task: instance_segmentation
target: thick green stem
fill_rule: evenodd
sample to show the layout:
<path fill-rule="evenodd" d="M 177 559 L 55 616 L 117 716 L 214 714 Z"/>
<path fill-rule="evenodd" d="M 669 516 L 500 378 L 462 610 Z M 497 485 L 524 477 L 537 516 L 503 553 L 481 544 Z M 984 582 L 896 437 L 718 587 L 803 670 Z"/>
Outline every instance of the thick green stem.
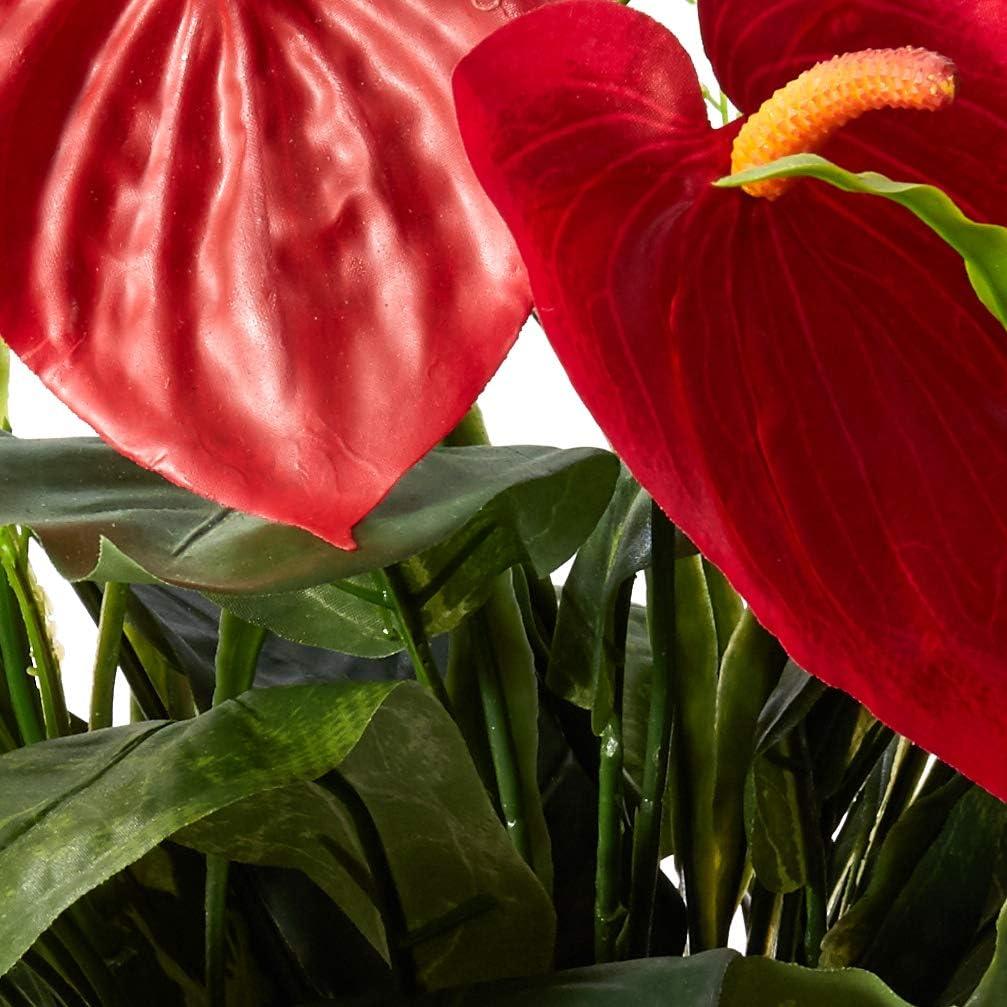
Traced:
<path fill-rule="evenodd" d="M 510 720 L 510 716 L 500 676 L 501 672 L 494 649 L 487 645 L 481 645 L 475 673 L 487 729 L 488 741 L 505 825 L 515 847 L 526 862 L 534 867 L 534 854 L 524 799 L 517 746 Z M 480 642 L 484 644 L 492 637 L 486 614 L 484 609 L 472 616 L 475 632 Z"/>
<path fill-rule="evenodd" d="M 25 745 L 35 744 L 45 738 L 44 726 L 38 714 L 37 702 L 38 696 L 34 680 L 29 673 L 30 657 L 25 648 L 22 628 L 16 608 L 16 599 L 11 589 L 5 573 L 0 573 L 0 651 L 2 655 L 4 671 L 17 728 Z"/>
<path fill-rule="evenodd" d="M 617 941 L 624 915 L 622 900 L 622 882 L 623 804 L 622 800 L 623 750 L 621 724 L 615 716 L 603 731 L 600 744 L 598 836 L 596 871 L 595 926 L 595 962 L 602 963 L 614 961 L 617 956 Z"/>
<path fill-rule="evenodd" d="M 99 634 L 92 681 L 92 691 L 89 725 L 91 731 L 112 727 L 115 678 L 117 673 L 129 590 L 128 584 L 108 583 L 104 590 L 99 621 Z"/>
<path fill-rule="evenodd" d="M 70 724 L 57 661 L 26 563 L 16 541 L 8 527 L 0 530 L 0 562 L 20 609 L 38 675 L 46 733 L 49 739 L 69 734 Z"/>
<path fill-rule="evenodd" d="M 653 659 L 650 714 L 648 721 L 640 804 L 635 823 L 632 859 L 629 917 L 627 923 L 627 950 L 630 957 L 646 956 L 649 951 L 659 860 L 663 802 L 667 784 L 673 714 L 672 685 L 675 672 L 675 630 L 676 614 L 675 581 L 676 538 L 674 527 L 657 505 L 652 505 L 652 565 L 648 579 L 648 613 Z"/>
<path fill-rule="evenodd" d="M 246 622 L 222 608 L 220 617 L 215 665 L 214 706 L 235 698 L 251 688 L 259 655 L 266 638 L 266 630 Z M 226 933 L 227 895 L 229 863 L 225 857 L 208 854 L 205 893 L 205 947 L 207 996 L 210 1007 L 223 1007 L 225 1000 Z"/>
<path fill-rule="evenodd" d="M 131 703 L 135 705 L 137 714 L 131 722 L 140 720 L 177 719 L 170 713 L 154 685 L 149 672 L 129 640 L 129 629 L 127 620 L 126 634 L 120 641 L 119 666 L 131 691 Z M 83 581 L 72 585 L 77 597 L 96 625 L 100 625 L 100 613 L 103 593 L 95 583 Z"/>
<path fill-rule="evenodd" d="M 215 661 L 215 688 L 212 700 L 214 707 L 227 700 L 235 698 L 252 687 L 257 661 L 266 637 L 266 630 L 243 620 L 222 608 L 219 623 L 218 642 Z"/>
<path fill-rule="evenodd" d="M 385 569 L 380 576 L 382 582 L 383 594 L 395 617 L 397 627 L 406 646 L 417 680 L 430 690 L 447 711 L 451 713 L 451 704 L 422 623 L 422 617 L 409 603 L 408 589 L 400 571 L 395 566 Z"/>

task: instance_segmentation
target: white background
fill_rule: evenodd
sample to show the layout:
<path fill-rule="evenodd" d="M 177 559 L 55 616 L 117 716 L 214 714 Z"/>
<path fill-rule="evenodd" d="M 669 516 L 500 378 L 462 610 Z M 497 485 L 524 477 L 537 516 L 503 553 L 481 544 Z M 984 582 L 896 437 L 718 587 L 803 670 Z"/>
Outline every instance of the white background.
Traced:
<path fill-rule="evenodd" d="M 538 326 L 531 322 L 480 400 L 491 439 L 497 444 L 547 444 L 563 447 L 606 446 L 605 438 L 576 396 Z M 34 554 L 34 567 L 50 601 L 57 638 L 63 652 L 62 666 L 68 703 L 72 711 L 86 718 L 89 705 L 90 672 L 97 633 L 70 588 L 58 577 L 40 552 Z M 89 428 L 51 395 L 22 365 L 12 360 L 11 415 L 16 434 L 26 437 L 58 437 L 90 434 Z M 640 0 L 632 6 L 656 18 L 672 29 L 695 60 L 702 81 L 713 87 L 713 76 L 700 45 L 696 8 L 685 0 Z M 116 720 L 123 723 L 128 714 L 127 691 L 120 677 L 116 695 Z"/>

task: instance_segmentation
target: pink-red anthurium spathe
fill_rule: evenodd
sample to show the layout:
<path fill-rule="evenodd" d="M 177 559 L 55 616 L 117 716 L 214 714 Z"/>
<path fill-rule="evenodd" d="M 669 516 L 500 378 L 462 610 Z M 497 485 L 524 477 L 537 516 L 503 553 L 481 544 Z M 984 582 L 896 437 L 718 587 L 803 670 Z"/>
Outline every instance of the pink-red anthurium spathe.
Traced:
<path fill-rule="evenodd" d="M 463 138 L 478 174 L 511 228 L 529 271 L 539 316 L 576 388 L 626 462 L 665 510 L 727 575 L 800 665 L 863 701 L 877 716 L 1007 799 L 1007 335 L 974 297 L 959 258 L 902 209 L 804 181 L 773 201 L 710 185 L 731 170 L 731 150 L 741 124 L 711 128 L 691 62 L 673 37 L 650 18 L 604 0 L 577 0 L 544 7 L 503 27 L 460 63 L 454 85 Z M 875 111 L 839 130 L 821 151 L 844 167 L 936 183 L 981 221 L 1007 222 L 1007 12 L 983 0 L 699 0 L 707 50 L 729 96 L 747 113 L 820 60 L 861 50 L 917 47 L 938 52 L 958 66 L 957 101 L 939 111 Z"/>
<path fill-rule="evenodd" d="M 222 503 L 304 527 L 340 546 L 352 547 L 351 526 L 377 503 L 398 477 L 460 419 L 508 350 L 530 305 L 527 278 L 509 234 L 471 172 L 458 136 L 450 90 L 450 74 L 459 57 L 490 32 L 540 0 L 141 0 L 0 0 L 0 335 L 62 399 L 123 453 L 177 482 Z"/>

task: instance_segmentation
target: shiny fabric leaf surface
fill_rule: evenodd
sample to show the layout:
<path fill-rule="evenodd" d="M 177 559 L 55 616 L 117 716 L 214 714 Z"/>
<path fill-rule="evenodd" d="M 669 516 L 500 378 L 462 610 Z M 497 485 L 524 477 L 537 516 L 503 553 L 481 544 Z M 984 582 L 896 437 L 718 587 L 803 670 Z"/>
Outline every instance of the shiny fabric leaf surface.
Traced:
<path fill-rule="evenodd" d="M 640 14 L 602 1 L 551 5 L 502 29 L 460 64 L 455 84 L 463 135 L 478 173 L 513 230 L 530 273 L 539 314 L 578 391 L 641 483 L 731 581 L 801 667 L 862 700 L 879 718 L 1006 798 L 1007 613 L 1002 604 L 1007 537 L 1002 504 L 1007 495 L 1007 337 L 974 296 L 957 255 L 898 207 L 836 193 L 803 181 L 773 205 L 708 185 L 728 164 L 736 124 L 714 132 L 707 124 L 692 68 L 671 34 Z M 994 203 L 965 172 L 966 205 Z M 963 161 L 990 146 L 989 136 L 973 136 Z M 963 90 L 969 87 L 968 61 L 962 61 Z M 930 119 L 915 142 L 924 150 Z"/>
<path fill-rule="evenodd" d="M 528 309 L 527 279 L 505 228 L 473 178 L 457 135 L 448 81 L 456 61 L 488 32 L 540 0 L 507 0 L 494 6 L 461 0 L 0 0 L 0 335 L 58 395 L 121 452 L 180 484 L 233 507 L 308 529 L 339 546 L 352 548 L 351 527 L 378 502 L 396 479 L 459 420 L 506 353 Z"/>

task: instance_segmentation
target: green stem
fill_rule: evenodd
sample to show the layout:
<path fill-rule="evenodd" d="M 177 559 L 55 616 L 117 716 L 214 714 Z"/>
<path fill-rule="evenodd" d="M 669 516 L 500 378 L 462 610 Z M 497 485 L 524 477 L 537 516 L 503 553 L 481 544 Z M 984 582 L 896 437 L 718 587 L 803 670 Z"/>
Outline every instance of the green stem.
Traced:
<path fill-rule="evenodd" d="M 124 624 L 129 593 L 128 585 L 108 582 L 103 593 L 99 623 L 99 633 L 93 675 L 89 726 L 91 731 L 112 727 L 115 678 L 118 668 Z"/>
<path fill-rule="evenodd" d="M 167 718 L 171 715 L 153 683 L 149 672 L 129 640 L 128 623 L 126 634 L 120 641 L 119 665 L 131 691 L 131 702 L 137 707 L 137 717 L 132 720 L 158 720 Z M 97 627 L 100 623 L 100 612 L 103 593 L 95 583 L 83 581 L 72 585 L 76 595 Z"/>
<path fill-rule="evenodd" d="M 613 717 L 602 733 L 600 747 L 598 802 L 598 840 L 596 870 L 595 924 L 595 961 L 600 964 L 614 961 L 617 956 L 617 941 L 624 914 L 621 889 L 623 825 L 623 807 L 621 797 L 624 754 L 623 749 L 621 726 L 617 717 Z"/>
<path fill-rule="evenodd" d="M 501 673 L 494 648 L 485 644 L 492 636 L 485 608 L 472 616 L 475 637 L 480 643 L 476 672 L 477 683 L 486 724 L 488 740 L 504 822 L 513 844 L 526 863 L 534 866 L 533 848 L 524 801 L 517 747 L 510 721 L 510 716 L 501 680 Z"/>
<path fill-rule="evenodd" d="M 752 885 L 751 904 L 750 908 L 746 954 L 750 956 L 772 957 L 775 950 L 783 899 L 782 895 L 769 891 L 756 880 Z"/>
<path fill-rule="evenodd" d="M 659 860 L 663 802 L 667 784 L 673 714 L 672 683 L 675 672 L 675 563 L 676 555 L 675 528 L 656 504 L 652 504 L 652 565 L 648 579 L 648 612 L 653 658 L 650 714 L 648 721 L 640 804 L 635 821 L 631 874 L 629 917 L 627 923 L 627 949 L 631 957 L 645 957 L 649 951 Z"/>
<path fill-rule="evenodd" d="M 220 615 L 217 650 L 215 661 L 215 688 L 211 705 L 216 706 L 227 700 L 235 698 L 252 687 L 256 666 L 267 632 L 264 628 L 247 622 L 223 608 Z"/>
<path fill-rule="evenodd" d="M 266 637 L 266 630 L 243 620 L 223 608 L 220 615 L 215 666 L 214 706 L 235 698 L 252 687 L 257 662 Z M 225 1000 L 226 935 L 227 893 L 229 866 L 227 858 L 217 855 L 208 855 L 205 894 L 205 960 L 207 993 L 210 1007 L 223 1007 Z"/>
<path fill-rule="evenodd" d="M 45 739 L 45 729 L 39 717 L 37 705 L 38 695 L 32 676 L 28 672 L 30 657 L 25 648 L 22 630 L 15 607 L 16 601 L 5 573 L 0 575 L 0 651 L 2 655 L 4 671 L 16 723 L 24 745 L 33 744 Z"/>
<path fill-rule="evenodd" d="M 226 1000 L 226 924 L 227 890 L 230 863 L 227 858 L 219 855 L 208 854 L 206 860 L 205 909 L 206 924 L 205 929 L 205 962 L 207 997 L 210 1007 L 224 1007 Z"/>
<path fill-rule="evenodd" d="M 58 665 L 32 583 L 20 549 L 9 528 L 0 529 L 0 562 L 20 608 L 38 675 L 47 738 L 66 736 L 70 729 L 69 716 L 61 683 Z"/>
<path fill-rule="evenodd" d="M 417 680 L 430 690 L 447 711 L 451 712 L 451 703 L 435 660 L 419 613 L 410 605 L 408 588 L 398 567 L 392 566 L 380 573 L 384 596 L 394 616 L 398 629 L 410 658 Z"/>

